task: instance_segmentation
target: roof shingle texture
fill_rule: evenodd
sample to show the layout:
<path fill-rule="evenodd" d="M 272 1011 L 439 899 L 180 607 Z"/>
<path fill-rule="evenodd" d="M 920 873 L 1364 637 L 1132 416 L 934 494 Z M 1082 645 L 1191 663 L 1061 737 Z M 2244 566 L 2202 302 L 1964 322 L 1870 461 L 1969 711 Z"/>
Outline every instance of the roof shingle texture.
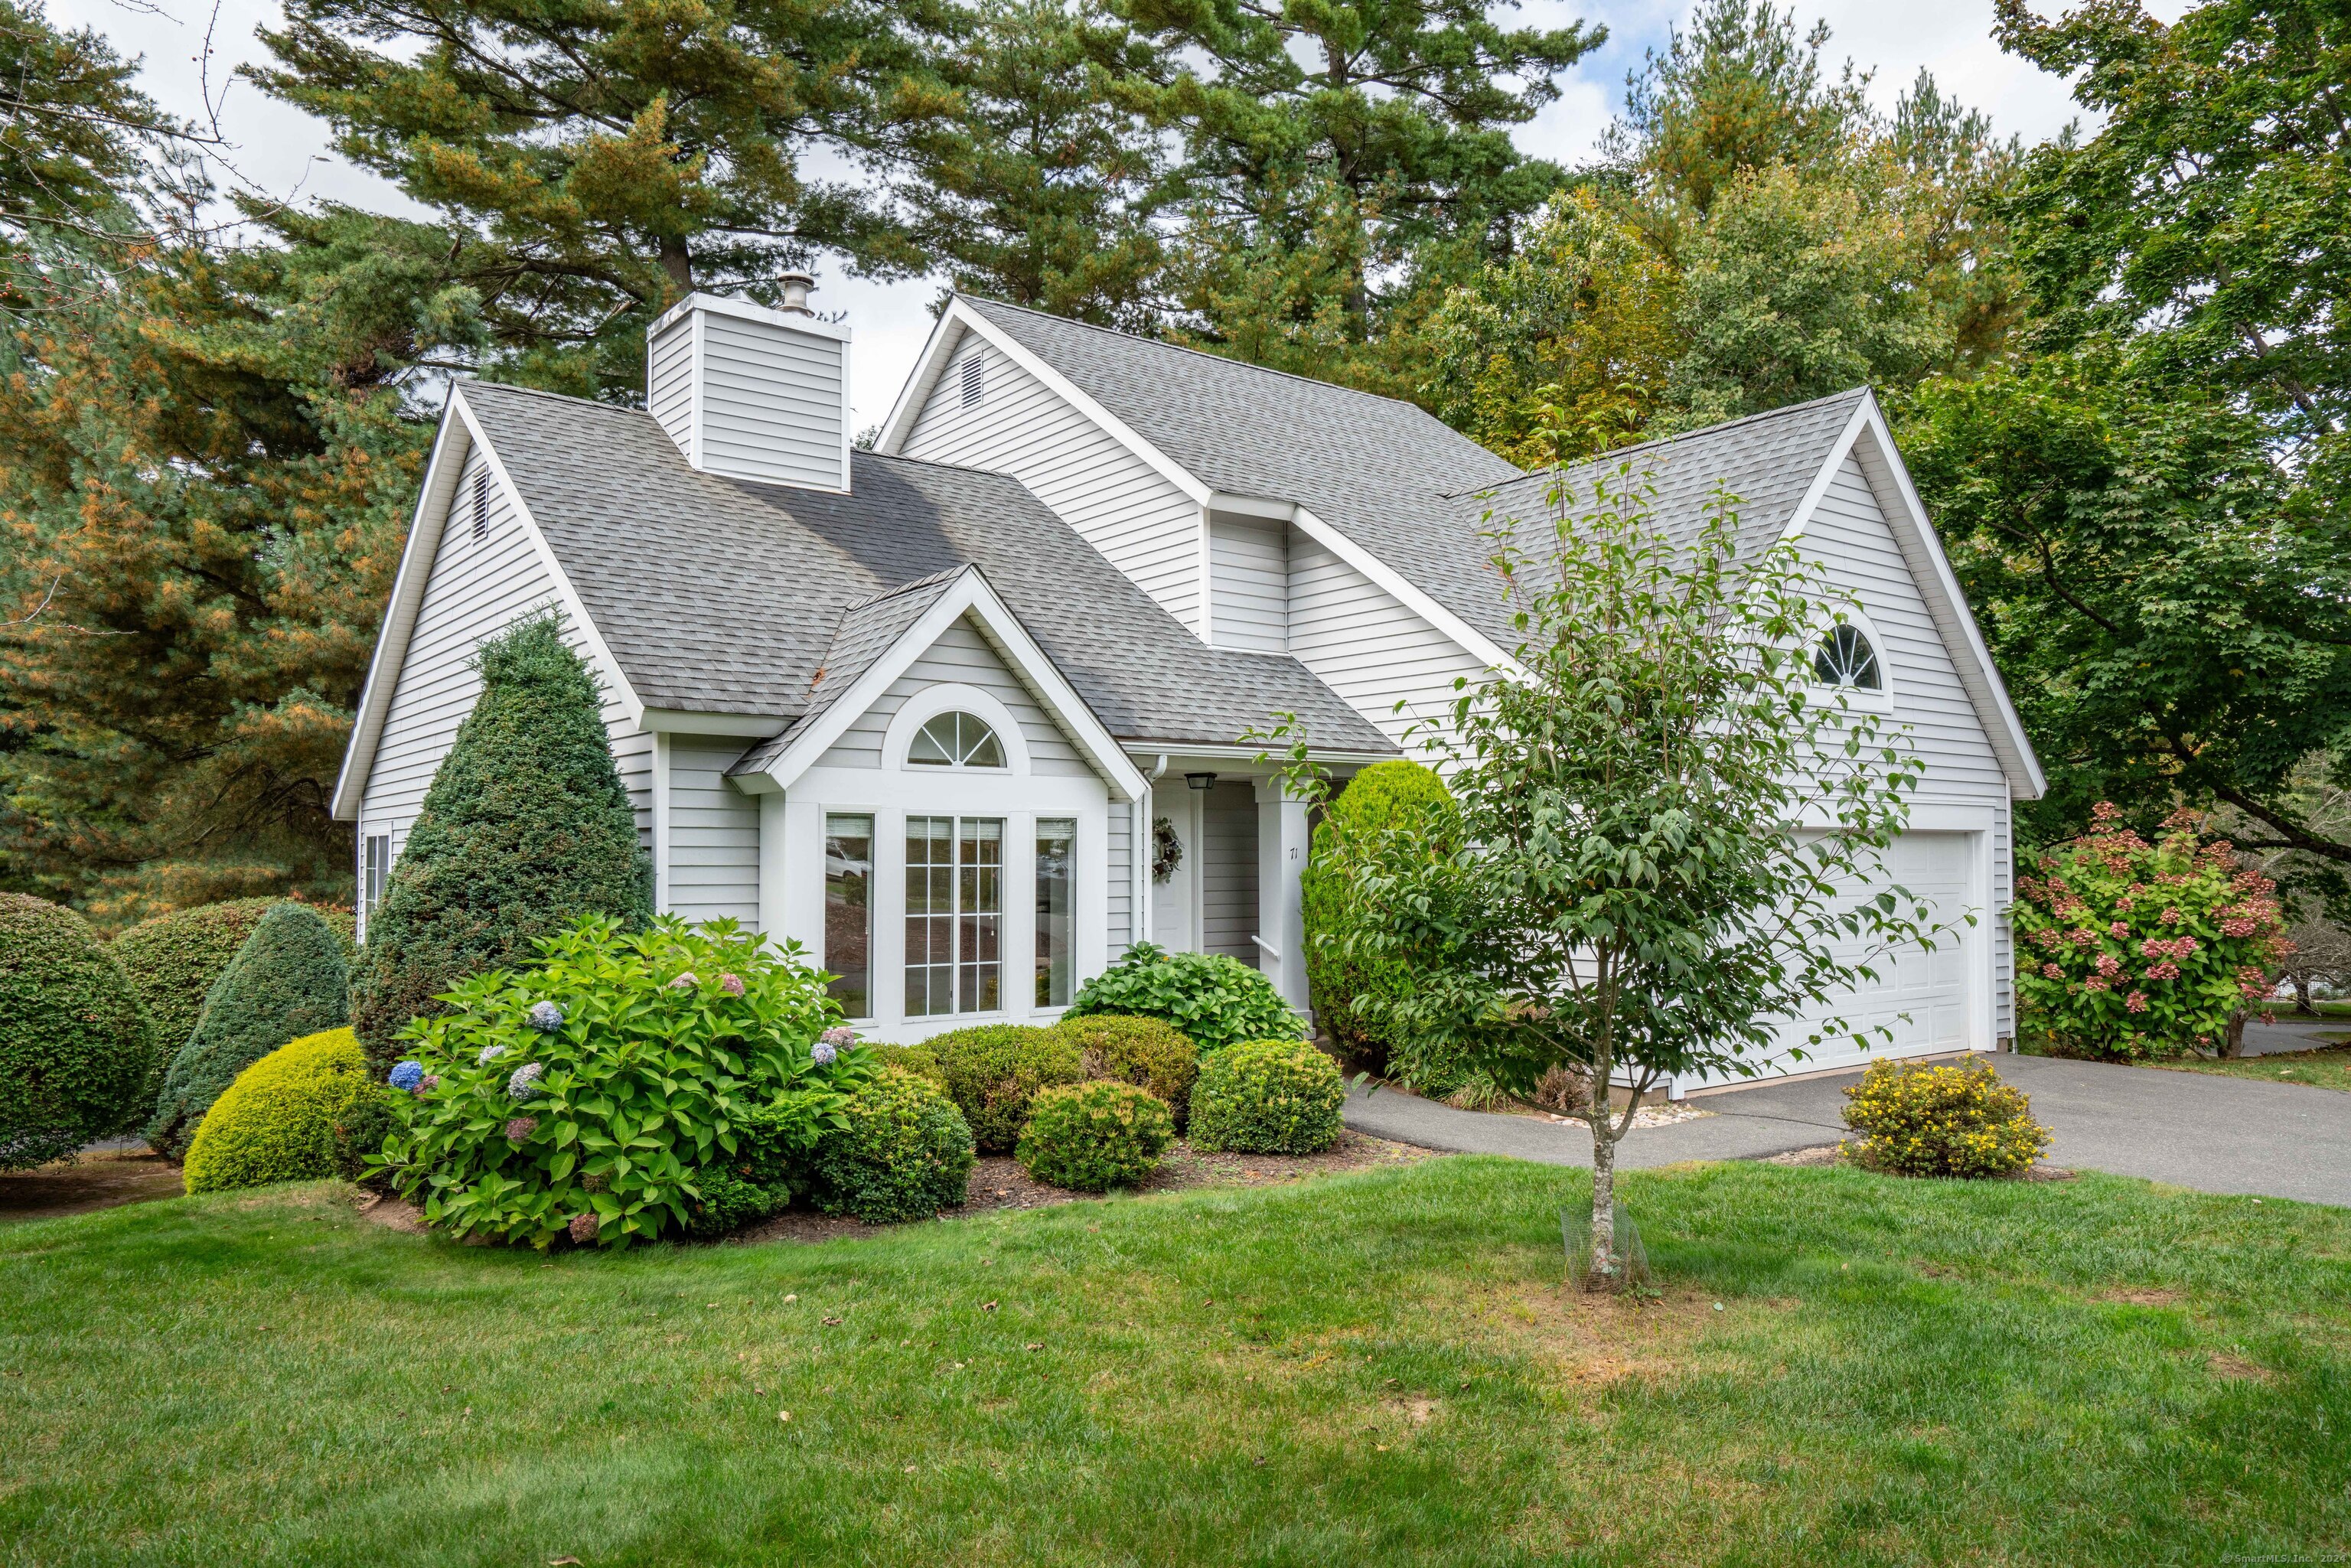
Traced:
<path fill-rule="evenodd" d="M 1229 744 L 1278 711 L 1297 712 L 1320 747 L 1387 753 L 1394 746 L 1293 658 L 1207 648 L 1011 477 L 856 452 L 847 496 L 729 479 L 695 471 L 650 414 L 491 382 L 467 382 L 461 392 L 638 697 L 652 707 L 798 718 L 817 700 L 810 688 L 838 643 L 854 653 L 904 607 L 879 596 L 925 579 L 976 565 L 1107 729 L 1123 741 Z"/>
<path fill-rule="evenodd" d="M 967 296 L 965 304 L 1058 371 L 1177 465 L 1220 492 L 1297 503 L 1344 534 L 1503 649 L 1516 643 L 1486 532 L 1515 518 L 1521 537 L 1543 524 L 1552 474 L 1528 475 L 1408 403 Z M 1617 452 L 1566 472 L 1572 499 L 1589 500 L 1592 479 L 1629 462 L 1658 486 L 1652 515 L 1674 537 L 1689 537 L 1718 483 L 1738 497 L 1741 540 L 1777 537 L 1824 461 L 1826 448 L 1867 392 L 1861 389 Z"/>

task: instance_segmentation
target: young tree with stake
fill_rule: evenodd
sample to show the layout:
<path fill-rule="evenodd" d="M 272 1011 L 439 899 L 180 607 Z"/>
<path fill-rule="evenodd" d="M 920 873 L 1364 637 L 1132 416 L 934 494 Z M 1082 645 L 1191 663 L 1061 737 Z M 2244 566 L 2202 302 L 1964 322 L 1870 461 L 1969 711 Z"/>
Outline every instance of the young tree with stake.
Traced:
<path fill-rule="evenodd" d="M 1444 714 L 1412 731 L 1458 800 L 1459 824 L 1442 844 L 1405 824 L 1362 851 L 1353 883 L 1361 914 L 1349 945 L 1412 966 L 1415 983 L 1350 1005 L 1383 1013 L 1391 1029 L 1463 1051 L 1510 1092 L 1530 1098 L 1547 1073 L 1562 1068 L 1586 1087 L 1578 1113 L 1593 1134 L 1593 1288 L 1620 1286 L 1625 1259 L 1614 1227 L 1615 1155 L 1641 1095 L 1670 1074 L 1757 1074 L 1831 1038 L 1867 1046 L 1872 1033 L 1827 1014 L 1893 950 L 1934 944 L 1928 908 L 1884 878 L 1878 856 L 1903 829 L 1922 769 L 1906 738 L 1826 683 L 1819 650 L 1844 613 L 1819 570 L 1789 543 L 1739 560 L 1734 498 L 1718 494 L 1689 537 L 1669 538 L 1648 513 L 1655 491 L 1627 466 L 1593 485 L 1588 509 L 1575 507 L 1564 477 L 1552 487 L 1541 545 L 1524 549 L 1508 518 L 1490 535 L 1520 638 L 1511 667 L 1468 683 Z M 1321 788 L 1299 744 L 1290 750 L 1293 788 Z M 1800 1031 L 1789 1017 L 1823 1019 Z"/>

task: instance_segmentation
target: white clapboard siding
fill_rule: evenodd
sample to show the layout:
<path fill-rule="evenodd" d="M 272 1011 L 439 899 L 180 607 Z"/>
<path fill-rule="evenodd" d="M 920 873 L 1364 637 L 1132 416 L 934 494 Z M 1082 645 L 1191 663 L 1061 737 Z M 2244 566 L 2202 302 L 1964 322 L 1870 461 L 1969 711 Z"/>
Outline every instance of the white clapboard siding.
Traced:
<path fill-rule="evenodd" d="M 1416 716 L 1437 718 L 1455 697 L 1454 680 L 1464 676 L 1474 683 L 1485 673 L 1481 662 L 1354 568 L 1316 543 L 1299 535 L 1291 540 L 1289 651 L 1341 697 L 1395 740 L 1404 743 L 1404 731 Z M 1407 704 L 1402 715 L 1395 710 L 1399 698 Z"/>
<path fill-rule="evenodd" d="M 843 455 L 848 409 L 843 377 L 844 344 L 836 339 L 708 310 L 701 312 L 703 374 L 699 465 L 713 473 L 828 488 L 845 488 Z"/>
<path fill-rule="evenodd" d="M 1134 940 L 1134 889 L 1133 811 L 1126 802 L 1113 799 L 1109 809 L 1107 831 L 1108 923 L 1106 957 L 1116 962 Z"/>
<path fill-rule="evenodd" d="M 1200 509 L 1184 492 L 1061 398 L 975 335 L 969 333 L 930 392 L 900 454 L 908 457 L 1009 474 L 1179 620 L 1198 631 L 1200 615 Z M 965 367 L 978 355 L 981 396 L 976 404 L 964 403 Z"/>
<path fill-rule="evenodd" d="M 484 459 L 478 451 L 469 456 L 455 491 L 454 509 L 441 540 L 397 677 L 360 810 L 360 838 L 390 832 L 397 857 L 430 781 L 478 695 L 480 681 L 471 666 L 477 647 L 519 618 L 558 603 L 558 587 L 495 476 L 486 488 L 490 503 L 477 536 L 472 505 Z M 635 806 L 641 842 L 651 842 L 651 737 L 634 730 L 618 699 L 608 695 L 603 714 L 622 776 Z M 566 621 L 567 639 L 586 653 L 580 626 Z M 436 526 L 429 517 L 418 526 Z"/>
<path fill-rule="evenodd" d="M 1202 946 L 1205 953 L 1226 954 L 1256 967 L 1258 963 L 1259 887 L 1258 813 L 1253 787 L 1249 783 L 1224 779 L 1208 789 L 1203 809 Z"/>
<path fill-rule="evenodd" d="M 1807 554 L 1821 562 L 1832 582 L 1854 593 L 1879 636 L 1878 653 L 1889 674 L 1894 721 L 1908 726 L 1926 773 L 1915 800 L 1919 807 L 1955 806 L 1989 809 L 1994 813 L 1991 909 L 1980 913 L 1992 942 L 1995 1033 L 2012 1032 L 2011 951 L 2004 912 L 2011 897 L 2011 835 L 2007 779 L 1910 570 L 1857 460 L 1847 455 L 1806 527 L 1801 542 Z"/>
<path fill-rule="evenodd" d="M 693 922 L 731 917 L 754 930 L 759 925 L 759 810 L 758 801 L 726 782 L 726 772 L 750 743 L 739 738 L 674 736 L 670 738 L 668 773 L 670 787 L 667 910 Z"/>
<path fill-rule="evenodd" d="M 1289 651 L 1289 555 L 1286 523 L 1212 513 L 1210 518 L 1210 642 L 1217 646 L 1276 653 Z"/>
<path fill-rule="evenodd" d="M 694 325 L 692 312 L 679 314 L 648 345 L 648 408 L 682 452 L 690 452 L 692 439 Z"/>
<path fill-rule="evenodd" d="M 1030 756 L 1034 775 L 1075 778 L 1092 776 L 1092 768 L 967 618 L 949 627 L 867 711 L 858 716 L 820 761 L 820 766 L 878 768 L 883 765 L 882 749 L 888 725 L 906 701 L 926 687 L 952 682 L 978 687 L 999 700 L 1017 716 Z"/>

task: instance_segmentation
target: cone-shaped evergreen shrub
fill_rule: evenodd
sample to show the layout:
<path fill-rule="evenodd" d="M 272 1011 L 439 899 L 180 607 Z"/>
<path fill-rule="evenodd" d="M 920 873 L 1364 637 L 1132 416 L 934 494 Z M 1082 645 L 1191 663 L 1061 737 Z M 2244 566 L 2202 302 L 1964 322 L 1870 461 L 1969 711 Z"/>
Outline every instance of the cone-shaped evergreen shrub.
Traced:
<path fill-rule="evenodd" d="M 146 1137 L 155 1149 L 173 1158 L 184 1157 L 189 1143 L 211 1105 L 246 1067 L 293 1040 L 337 1028 L 349 1021 L 349 972 L 340 938 L 314 907 L 287 901 L 269 907 L 211 992 L 195 1029 L 171 1061 Z"/>
<path fill-rule="evenodd" d="M 596 680 L 549 615 L 523 621 L 480 648 L 477 664 L 484 687 L 428 789 L 380 906 L 371 913 L 353 991 L 353 1025 L 378 1074 L 399 1055 L 394 1035 L 409 1019 L 442 1011 L 433 998 L 478 972 L 534 963 L 537 939 L 566 930 L 583 915 L 607 915 L 632 931 L 651 919 L 649 862 L 639 846 L 633 810 L 611 758 Z"/>
<path fill-rule="evenodd" d="M 142 922 L 116 936 L 110 948 L 147 1009 L 155 1040 L 156 1059 L 140 1113 L 151 1112 L 161 1090 L 162 1075 L 196 1025 L 208 994 L 276 898 L 254 896 L 178 910 Z M 355 952 L 353 917 L 350 910 L 314 905 L 338 935 L 348 958 Z"/>
<path fill-rule="evenodd" d="M 1377 1023 L 1354 1008 L 1356 1000 L 1390 994 L 1408 980 L 1406 967 L 1392 959 L 1346 954 L 1340 946 L 1355 928 L 1353 864 L 1355 857 L 1374 848 L 1381 834 L 1393 829 L 1454 821 L 1458 813 L 1450 794 L 1434 771 L 1414 761 L 1378 762 L 1358 772 L 1332 801 L 1313 834 L 1309 862 L 1301 876 L 1301 904 L 1309 986 L 1318 1023 L 1348 1051 L 1384 1066 L 1392 1044 Z"/>
<path fill-rule="evenodd" d="M 116 961 L 78 914 L 28 895 L 0 893 L 0 1169 L 29 1168 L 137 1124 L 152 1050 L 145 1011 Z"/>

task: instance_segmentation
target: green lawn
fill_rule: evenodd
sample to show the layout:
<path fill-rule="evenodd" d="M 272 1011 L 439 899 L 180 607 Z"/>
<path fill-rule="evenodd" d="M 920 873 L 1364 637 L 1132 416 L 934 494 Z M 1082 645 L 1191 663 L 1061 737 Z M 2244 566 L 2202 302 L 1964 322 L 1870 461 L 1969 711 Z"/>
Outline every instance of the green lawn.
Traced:
<path fill-rule="evenodd" d="M 2334 1550 L 2351 1542 L 2351 1211 L 2190 1195 L 2092 1174 L 2072 1183 L 1910 1183 L 1853 1170 L 1712 1165 L 1626 1177 L 1665 1299 L 1633 1308 L 1563 1295 L 1557 1209 L 1587 1190 L 1579 1174 L 1463 1157 L 1262 1191 L 1214 1190 L 912 1227 L 878 1239 L 556 1257 L 453 1246 L 371 1225 L 330 1186 L 142 1205 L 0 1230 L 0 1563 L 382 1564 L 1070 1563 L 2171 1564 Z"/>
<path fill-rule="evenodd" d="M 2324 1087 L 2351 1092 L 2351 1046 L 2333 1046 L 2325 1049 L 2233 1059 L 2199 1058 L 2161 1061 L 2147 1064 L 2166 1068 Z"/>

